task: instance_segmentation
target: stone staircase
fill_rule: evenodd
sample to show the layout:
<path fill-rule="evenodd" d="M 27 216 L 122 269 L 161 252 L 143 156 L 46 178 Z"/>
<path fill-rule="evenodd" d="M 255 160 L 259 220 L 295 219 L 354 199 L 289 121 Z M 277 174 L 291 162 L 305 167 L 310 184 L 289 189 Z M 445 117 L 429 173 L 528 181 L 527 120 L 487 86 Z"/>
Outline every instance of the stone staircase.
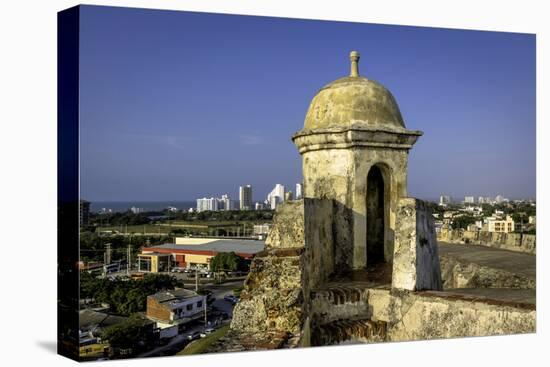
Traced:
<path fill-rule="evenodd" d="M 349 342 L 360 342 L 364 343 L 384 341 L 386 336 L 386 322 L 371 320 L 372 308 L 368 303 L 369 289 L 373 284 L 366 282 L 347 282 L 345 283 L 330 283 L 321 289 L 313 290 L 311 294 L 311 345 L 331 345 Z"/>
<path fill-rule="evenodd" d="M 359 342 L 364 343 L 381 342 L 385 341 L 386 335 L 386 322 L 380 321 L 373 321 L 369 319 L 361 319 L 349 320 L 338 320 L 317 326 L 313 330 L 311 338 L 311 346 L 320 346 L 341 344 L 347 342 Z"/>

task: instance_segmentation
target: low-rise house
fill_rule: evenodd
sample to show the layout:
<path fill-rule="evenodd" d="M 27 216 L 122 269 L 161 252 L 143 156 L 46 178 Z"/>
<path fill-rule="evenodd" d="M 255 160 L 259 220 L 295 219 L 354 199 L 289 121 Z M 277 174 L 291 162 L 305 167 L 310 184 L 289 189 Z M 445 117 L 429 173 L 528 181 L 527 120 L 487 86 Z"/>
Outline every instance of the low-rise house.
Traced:
<path fill-rule="evenodd" d="M 110 315 L 102 312 L 98 312 L 90 309 L 86 309 L 79 311 L 79 354 L 81 358 L 90 359 L 97 358 L 108 355 L 109 349 L 109 344 L 100 337 L 102 329 L 124 322 L 127 318 L 126 317 Z"/>
<path fill-rule="evenodd" d="M 182 328 L 182 326 L 191 321 L 203 317 L 207 306 L 206 297 L 190 290 L 184 289 L 178 289 L 176 290 L 164 291 L 156 293 L 147 297 L 147 303 L 146 316 L 151 320 L 156 322 L 159 329 L 161 338 L 167 338 L 176 335 Z"/>

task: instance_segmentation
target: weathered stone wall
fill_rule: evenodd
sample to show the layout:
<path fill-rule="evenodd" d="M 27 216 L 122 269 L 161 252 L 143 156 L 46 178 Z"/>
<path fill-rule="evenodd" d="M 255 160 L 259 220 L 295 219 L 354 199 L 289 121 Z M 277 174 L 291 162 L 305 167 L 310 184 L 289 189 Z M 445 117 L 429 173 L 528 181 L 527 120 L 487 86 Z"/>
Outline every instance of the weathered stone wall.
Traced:
<path fill-rule="evenodd" d="M 415 292 L 366 287 L 360 284 L 339 284 L 312 293 L 312 305 L 310 315 L 313 319 L 311 335 L 311 345 L 321 345 L 320 340 L 326 342 L 352 340 L 367 342 L 407 341 L 470 336 L 484 336 L 535 332 L 536 307 L 532 304 L 500 301 L 471 296 L 434 291 Z M 360 338 L 370 330 L 365 330 L 365 320 L 369 320 L 383 327 L 383 337 Z"/>
<path fill-rule="evenodd" d="M 334 257 L 335 249 L 334 235 L 335 229 L 333 226 L 334 222 L 334 213 L 337 208 L 334 200 L 303 198 L 304 214 L 304 225 L 306 247 L 304 267 L 304 283 L 307 290 L 317 287 L 327 281 L 330 276 L 334 273 L 335 265 Z"/>
<path fill-rule="evenodd" d="M 535 289 L 536 285 L 536 279 L 523 274 L 515 273 L 470 262 L 461 262 L 456 257 L 450 256 L 440 256 L 441 271 L 444 289 L 465 288 L 502 288 L 525 289 Z"/>
<path fill-rule="evenodd" d="M 372 321 L 387 321 L 387 341 L 405 341 L 474 336 L 483 336 L 528 333 L 536 332 L 536 313 L 534 305 L 508 303 L 500 301 L 481 300 L 474 297 L 447 295 L 443 292 L 412 292 L 392 293 L 388 290 L 370 289 L 368 301 L 372 311 Z"/>
<path fill-rule="evenodd" d="M 398 203 L 397 218 L 397 228 L 395 236 L 395 250 L 393 262 L 392 287 L 397 289 L 418 290 L 442 290 L 442 284 L 437 242 L 433 217 L 425 203 L 420 200 L 412 198 L 401 198 Z"/>
<path fill-rule="evenodd" d="M 440 241 L 454 243 L 480 245 L 504 249 L 514 251 L 535 254 L 536 252 L 536 235 L 515 233 L 502 233 L 482 231 L 476 231 L 454 230 L 443 227 L 436 237 Z"/>
<path fill-rule="evenodd" d="M 406 178 L 408 154 L 406 149 L 366 148 L 358 147 L 354 150 L 336 149 L 313 150 L 303 153 L 304 196 L 309 198 L 330 199 L 335 200 L 334 227 L 334 241 L 339 245 L 335 247 L 334 257 L 337 271 L 344 273 L 354 269 L 361 269 L 365 267 L 367 262 L 366 240 L 367 216 L 367 177 L 371 168 L 376 165 L 381 169 L 384 180 L 384 226 L 385 230 L 384 251 L 386 261 L 392 261 L 394 250 L 394 244 L 395 222 L 398 198 L 406 196 Z"/>
<path fill-rule="evenodd" d="M 306 199 L 286 202 L 277 208 L 272 229 L 266 241 L 266 249 L 255 257 L 252 262 L 250 272 L 245 282 L 240 302 L 235 306 L 231 329 L 241 333 L 278 332 L 288 333 L 289 337 L 299 336 L 304 326 L 304 322 L 309 306 L 310 289 L 326 281 L 334 270 L 333 255 L 334 251 L 333 230 L 333 218 L 334 204 L 332 200 Z"/>
<path fill-rule="evenodd" d="M 351 260 L 353 256 L 353 213 L 351 196 L 353 171 L 354 166 L 353 155 L 350 151 L 341 149 L 319 150 L 304 153 L 302 157 L 304 185 L 304 198 L 331 199 L 335 200 L 334 233 L 334 241 L 339 245 L 334 247 L 334 256 L 335 268 L 343 272 L 351 269 Z"/>

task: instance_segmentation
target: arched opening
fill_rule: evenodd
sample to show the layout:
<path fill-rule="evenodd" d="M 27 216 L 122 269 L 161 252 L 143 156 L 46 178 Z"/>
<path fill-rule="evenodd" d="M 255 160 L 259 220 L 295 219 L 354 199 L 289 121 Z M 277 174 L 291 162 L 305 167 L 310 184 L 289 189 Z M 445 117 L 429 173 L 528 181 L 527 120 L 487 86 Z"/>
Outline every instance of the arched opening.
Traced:
<path fill-rule="evenodd" d="M 371 267 L 377 264 L 383 263 L 385 260 L 384 252 L 385 236 L 385 191 L 384 178 L 381 169 L 375 165 L 370 170 L 367 177 L 366 214 L 367 225 L 366 232 L 367 267 Z"/>

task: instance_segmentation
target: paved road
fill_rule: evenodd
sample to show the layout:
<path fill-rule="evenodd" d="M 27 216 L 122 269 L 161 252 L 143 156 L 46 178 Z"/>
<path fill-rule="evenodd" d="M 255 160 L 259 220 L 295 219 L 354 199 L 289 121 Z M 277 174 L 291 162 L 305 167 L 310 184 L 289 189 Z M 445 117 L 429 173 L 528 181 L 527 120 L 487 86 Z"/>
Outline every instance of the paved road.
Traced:
<path fill-rule="evenodd" d="M 474 263 L 480 265 L 515 273 L 535 278 L 536 274 L 536 257 L 535 255 L 484 246 L 472 245 L 452 244 L 444 242 L 439 242 L 439 255 L 456 257 L 459 261 Z"/>

